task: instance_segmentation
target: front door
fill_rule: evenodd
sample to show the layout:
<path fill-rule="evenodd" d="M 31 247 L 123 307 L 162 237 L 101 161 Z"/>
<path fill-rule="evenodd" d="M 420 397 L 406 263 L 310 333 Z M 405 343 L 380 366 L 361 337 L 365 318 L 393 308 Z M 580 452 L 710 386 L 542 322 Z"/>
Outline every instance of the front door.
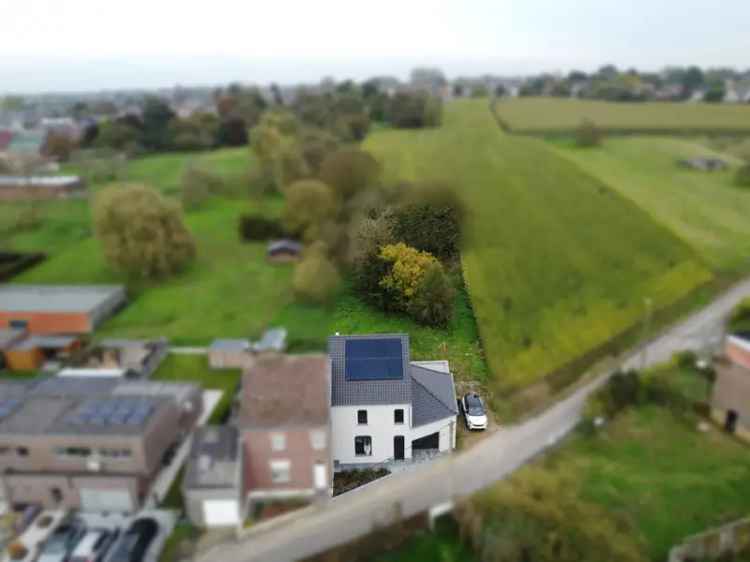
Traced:
<path fill-rule="evenodd" d="M 405 451 L 405 440 L 404 436 L 394 436 L 394 460 L 403 460 Z"/>
<path fill-rule="evenodd" d="M 735 432 L 738 419 L 738 413 L 732 409 L 727 412 L 725 423 L 725 428 L 730 434 Z"/>

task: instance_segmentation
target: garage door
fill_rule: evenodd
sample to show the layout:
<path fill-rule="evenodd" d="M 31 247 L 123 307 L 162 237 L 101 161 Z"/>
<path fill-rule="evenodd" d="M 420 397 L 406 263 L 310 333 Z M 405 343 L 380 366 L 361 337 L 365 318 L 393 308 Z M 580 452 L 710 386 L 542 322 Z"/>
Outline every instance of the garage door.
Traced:
<path fill-rule="evenodd" d="M 105 511 L 120 512 L 133 512 L 133 503 L 129 491 L 117 490 L 80 489 L 81 507 L 82 511 L 99 512 Z"/>
<path fill-rule="evenodd" d="M 203 503 L 204 515 L 204 519 L 206 526 L 222 526 L 235 525 L 239 523 L 239 508 L 237 500 L 207 500 Z"/>

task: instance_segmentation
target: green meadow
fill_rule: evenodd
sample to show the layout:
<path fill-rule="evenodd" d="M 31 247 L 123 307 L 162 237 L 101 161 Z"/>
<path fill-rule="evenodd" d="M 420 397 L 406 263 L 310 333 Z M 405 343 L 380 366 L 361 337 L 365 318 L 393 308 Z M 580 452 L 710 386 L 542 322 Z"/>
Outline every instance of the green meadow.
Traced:
<path fill-rule="evenodd" d="M 571 131 L 580 125 L 583 120 L 588 119 L 604 130 L 615 132 L 648 131 L 677 133 L 688 132 L 750 132 L 750 105 L 728 104 L 648 102 L 644 103 L 617 103 L 589 100 L 551 98 L 520 98 L 504 101 L 499 101 L 496 106 L 496 114 L 513 132 L 534 133 L 562 133 Z"/>
<path fill-rule="evenodd" d="M 556 143 L 557 152 L 634 202 L 692 246 L 711 267 L 717 270 L 729 272 L 747 271 L 750 266 L 750 190 L 738 188 L 733 182 L 739 160 L 715 152 L 692 141 L 657 137 L 634 137 L 630 138 L 606 138 L 600 147 L 589 149 L 577 149 L 572 142 Z M 733 165 L 729 170 L 709 173 L 678 167 L 677 160 L 699 156 L 721 157 Z"/>

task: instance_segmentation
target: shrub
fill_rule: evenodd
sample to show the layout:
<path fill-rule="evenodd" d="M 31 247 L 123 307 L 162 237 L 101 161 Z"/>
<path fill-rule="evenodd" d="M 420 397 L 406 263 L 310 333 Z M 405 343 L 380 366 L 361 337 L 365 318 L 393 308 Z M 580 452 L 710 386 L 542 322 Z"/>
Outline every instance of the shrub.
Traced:
<path fill-rule="evenodd" d="M 735 178 L 735 182 L 737 186 L 744 187 L 750 187 L 750 163 L 746 163 L 739 168 L 736 174 Z"/>
<path fill-rule="evenodd" d="M 595 124 L 595 123 L 589 120 L 584 120 L 578 128 L 576 132 L 576 144 L 580 147 L 586 148 L 600 146 L 602 141 L 602 132 Z"/>
<path fill-rule="evenodd" d="M 277 220 L 257 215 L 244 215 L 240 217 L 239 230 L 241 238 L 246 241 L 265 241 L 288 237 L 288 233 L 281 224 Z"/>
<path fill-rule="evenodd" d="M 385 246 L 381 249 L 379 256 L 385 262 L 391 264 L 390 271 L 380 280 L 380 284 L 396 301 L 398 308 L 405 311 L 409 308 L 411 301 L 417 292 L 428 267 L 439 264 L 433 256 L 425 252 L 421 252 L 402 243 L 398 243 Z"/>
<path fill-rule="evenodd" d="M 299 180 L 288 187 L 286 194 L 286 203 L 283 220 L 286 228 L 292 233 L 302 235 L 308 240 L 316 240 L 320 235 L 323 224 L 333 219 L 337 215 L 338 205 L 333 192 L 329 186 L 319 180 Z"/>
<path fill-rule="evenodd" d="M 342 202 L 346 202 L 360 192 L 372 187 L 377 183 L 380 175 L 380 167 L 376 160 L 367 152 L 357 149 L 346 149 L 338 150 L 329 154 L 320 165 L 320 179 L 332 188 Z"/>
<path fill-rule="evenodd" d="M 452 317 L 455 294 L 455 290 L 448 277 L 439 263 L 434 263 L 427 268 L 419 284 L 416 293 L 408 305 L 408 313 L 419 323 L 432 326 L 446 327 Z"/>
<path fill-rule="evenodd" d="M 422 251 L 428 252 L 441 259 L 449 259 L 458 255 L 461 238 L 461 225 L 464 213 L 463 206 L 451 189 L 443 187 L 430 187 L 413 190 L 417 195 L 412 197 L 412 200 L 394 211 L 393 216 L 393 232 L 394 238 Z"/>
<path fill-rule="evenodd" d="M 188 210 L 193 210 L 199 208 L 205 204 L 210 197 L 221 193 L 223 186 L 223 180 L 217 175 L 210 171 L 191 164 L 184 172 L 181 179 L 183 207 Z"/>
<path fill-rule="evenodd" d="M 293 286 L 296 296 L 302 301 L 320 304 L 329 302 L 340 285 L 340 276 L 335 266 L 327 257 L 322 244 L 315 244 L 306 252 L 302 261 L 296 266 L 293 281 Z"/>
<path fill-rule="evenodd" d="M 196 246 L 191 234 L 184 224 L 179 204 L 165 198 L 153 189 L 140 185 L 108 187 L 99 193 L 94 202 L 94 225 L 96 234 L 111 265 L 132 276 L 148 278 L 155 278 L 174 274 L 185 268 L 196 255 Z"/>

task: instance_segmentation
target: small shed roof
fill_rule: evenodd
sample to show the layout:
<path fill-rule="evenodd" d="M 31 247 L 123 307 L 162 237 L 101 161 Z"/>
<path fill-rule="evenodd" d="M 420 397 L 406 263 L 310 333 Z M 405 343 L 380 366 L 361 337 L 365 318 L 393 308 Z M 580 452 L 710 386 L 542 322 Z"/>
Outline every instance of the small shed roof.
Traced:
<path fill-rule="evenodd" d="M 288 252 L 296 254 L 301 253 L 303 249 L 303 245 L 299 242 L 287 239 L 282 239 L 269 242 L 267 251 L 270 254 L 281 252 Z"/>
<path fill-rule="evenodd" d="M 15 312 L 91 312 L 98 307 L 113 298 L 124 298 L 124 290 L 123 286 L 105 285 L 72 286 L 66 285 L 23 285 L 9 284 L 0 286 L 0 310 Z"/>

